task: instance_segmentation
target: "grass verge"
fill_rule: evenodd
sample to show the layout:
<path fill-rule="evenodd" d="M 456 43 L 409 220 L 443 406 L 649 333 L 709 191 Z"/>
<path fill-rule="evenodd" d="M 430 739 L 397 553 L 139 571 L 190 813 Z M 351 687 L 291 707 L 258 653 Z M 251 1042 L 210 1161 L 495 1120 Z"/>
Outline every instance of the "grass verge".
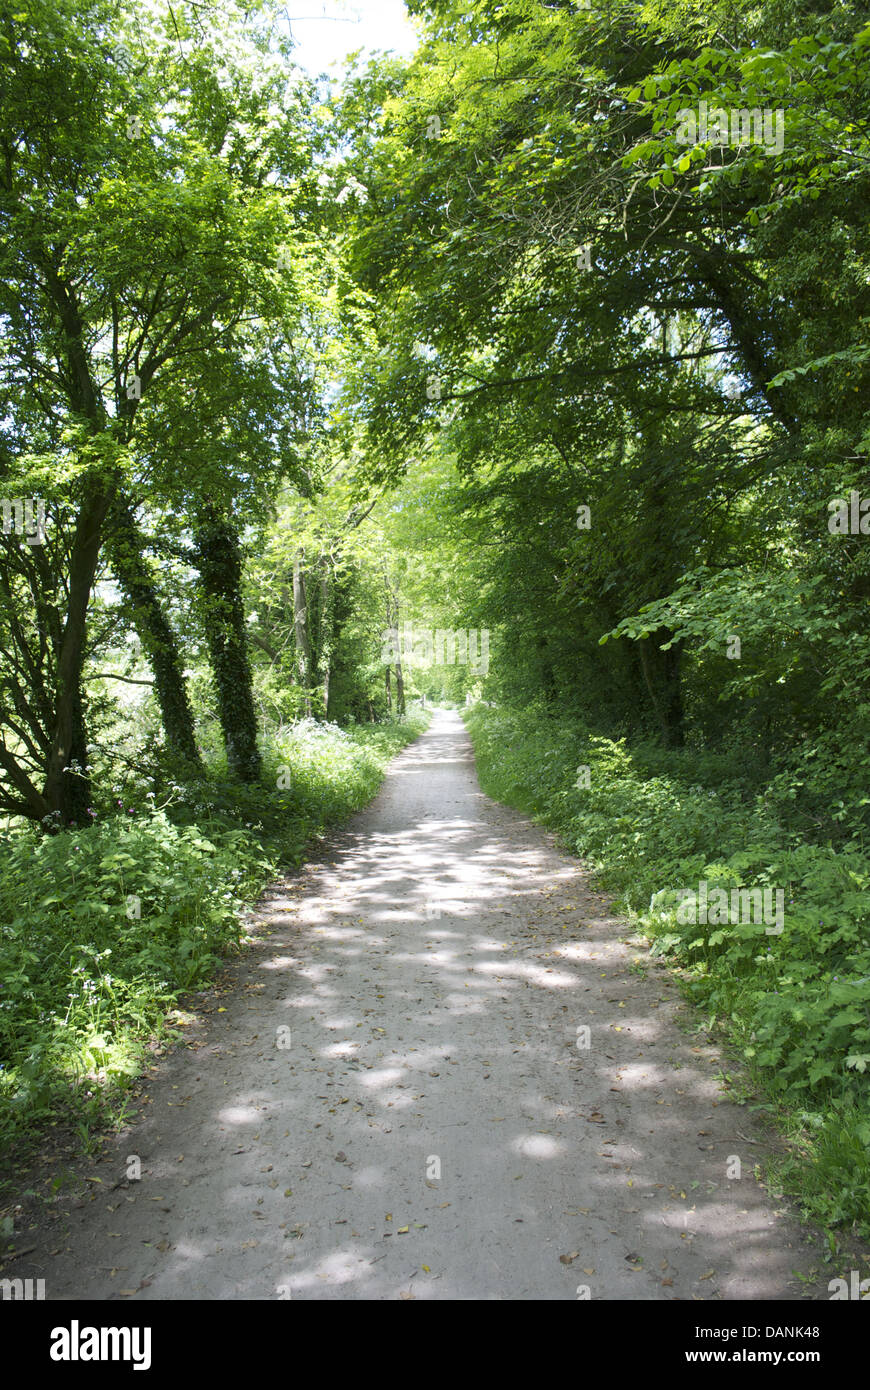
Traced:
<path fill-rule="evenodd" d="M 171 1030 L 171 1013 L 180 995 L 209 983 L 221 956 L 241 943 L 244 928 L 240 914 L 280 870 L 300 866 L 316 837 L 373 798 L 391 756 L 422 732 L 426 721 L 418 717 L 348 730 L 305 720 L 264 746 L 264 775 L 257 785 L 240 784 L 219 773 L 160 791 L 130 788 L 114 814 L 86 829 L 47 836 L 28 828 L 0 837 L 0 1141 L 5 1181 L 54 1124 L 74 1128 L 85 1143 L 91 1131 L 123 1116 L 125 1091 L 140 1072 L 149 1039 Z"/>
<path fill-rule="evenodd" d="M 616 895 L 618 908 L 630 914 L 652 942 L 652 950 L 678 970 L 687 997 L 703 1011 L 702 1026 L 723 1036 L 741 1058 L 758 1108 L 769 1112 L 790 1144 L 788 1156 L 771 1162 L 767 1175 L 774 1188 L 796 1198 L 804 1215 L 826 1227 L 870 1238 L 870 1104 L 867 1081 L 870 1040 L 870 858 L 857 848 L 808 843 L 779 815 L 764 786 L 753 786 L 737 768 L 687 751 L 666 755 L 594 735 L 575 720 L 550 717 L 538 707 L 520 711 L 477 706 L 466 716 L 481 783 L 487 794 L 527 812 L 558 833 L 567 847 L 590 863 L 601 886 Z M 682 893 L 689 888 L 699 896 L 701 882 L 730 894 L 732 890 L 782 891 L 782 932 L 753 920 L 695 922 Z"/>

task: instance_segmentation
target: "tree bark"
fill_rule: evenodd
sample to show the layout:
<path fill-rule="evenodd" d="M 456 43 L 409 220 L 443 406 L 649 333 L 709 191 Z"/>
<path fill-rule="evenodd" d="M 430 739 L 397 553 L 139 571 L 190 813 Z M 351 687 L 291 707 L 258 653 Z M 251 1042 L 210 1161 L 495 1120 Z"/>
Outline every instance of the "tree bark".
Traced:
<path fill-rule="evenodd" d="M 261 761 L 257 743 L 257 726 L 241 589 L 241 561 L 237 534 L 227 521 L 209 513 L 197 528 L 195 539 L 198 566 L 202 580 L 204 622 L 218 704 L 219 715 L 230 771 L 244 781 L 253 783 L 260 777 Z"/>
<path fill-rule="evenodd" d="M 396 712 L 399 717 L 405 714 L 405 703 L 403 673 L 402 668 L 401 661 L 398 659 L 395 665 L 396 685 Z"/>
<path fill-rule="evenodd" d="M 129 608 L 130 615 L 154 674 L 154 689 L 160 708 L 167 746 L 172 752 L 198 768 L 202 766 L 196 742 L 193 715 L 186 689 L 180 647 L 160 600 L 151 572 L 143 554 L 144 539 L 136 523 L 132 508 L 126 499 L 119 499 L 113 509 L 107 544 L 110 561 Z"/>
<path fill-rule="evenodd" d="M 328 571 L 324 568 L 320 583 L 320 610 L 318 668 L 322 689 L 324 719 L 328 719 L 329 690 L 333 643 L 334 639 L 333 622 L 332 587 Z"/>
<path fill-rule="evenodd" d="M 70 564 L 67 616 L 61 639 L 57 665 L 55 717 L 43 796 L 49 814 L 53 812 L 61 825 L 89 823 L 86 813 L 90 798 L 90 779 L 84 770 L 87 766 L 87 736 L 81 678 L 85 646 L 87 611 L 98 564 L 103 526 L 112 501 L 112 489 L 105 485 L 89 492 L 79 508 Z"/>
<path fill-rule="evenodd" d="M 310 718 L 312 711 L 311 699 L 312 655 L 308 626 L 308 617 L 305 578 L 302 568 L 302 552 L 297 550 L 294 556 L 293 579 L 294 627 L 299 683 L 304 693 L 306 715 Z"/>

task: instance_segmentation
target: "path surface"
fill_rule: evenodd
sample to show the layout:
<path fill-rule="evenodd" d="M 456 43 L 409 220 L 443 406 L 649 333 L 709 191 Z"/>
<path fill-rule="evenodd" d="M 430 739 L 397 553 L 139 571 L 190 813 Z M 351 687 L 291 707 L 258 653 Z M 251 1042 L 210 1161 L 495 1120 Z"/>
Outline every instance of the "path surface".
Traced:
<path fill-rule="evenodd" d="M 150 1299 L 577 1299 L 580 1285 L 595 1299 L 828 1298 L 827 1287 L 801 1285 L 792 1274 L 814 1263 L 814 1249 L 752 1177 L 763 1139 L 748 1111 L 720 1097 L 716 1052 L 682 1029 L 677 989 L 591 889 L 579 863 L 557 851 L 553 837 L 480 792 L 468 737 L 457 714 L 437 713 L 429 732 L 395 759 L 376 801 L 332 838 L 324 860 L 272 889 L 260 906 L 254 943 L 229 973 L 231 989 L 203 997 L 182 1046 L 158 1063 L 136 1122 L 83 1172 L 101 1178 L 82 1200 L 64 1199 L 30 1255 L 3 1273 L 45 1278 L 47 1298 Z M 125 1181 L 125 1158 L 141 1157 L 141 1181 Z M 743 1178 L 729 1181 L 725 1166 L 736 1154 Z M 589 1028 L 589 1048 L 577 1047 L 581 1028 Z M 629 969 L 640 958 L 648 976 Z"/>

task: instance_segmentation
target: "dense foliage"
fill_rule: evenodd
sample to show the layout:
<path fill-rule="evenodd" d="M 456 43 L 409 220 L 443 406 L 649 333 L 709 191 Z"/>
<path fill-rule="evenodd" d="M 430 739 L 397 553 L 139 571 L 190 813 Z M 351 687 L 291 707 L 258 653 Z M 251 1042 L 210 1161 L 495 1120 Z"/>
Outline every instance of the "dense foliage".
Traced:
<path fill-rule="evenodd" d="M 470 723 L 481 779 L 487 792 L 531 812 L 558 831 L 567 845 L 587 860 L 651 939 L 653 951 L 678 964 L 689 998 L 703 1010 L 697 1027 L 720 1036 L 724 1029 L 755 1091 L 795 1135 L 794 1158 L 776 1167 L 777 1178 L 801 1196 L 809 1213 L 826 1225 L 851 1224 L 870 1233 L 870 1115 L 867 1104 L 867 1071 L 870 1064 L 870 1017 L 867 1006 L 870 977 L 870 856 L 854 845 L 836 853 L 828 843 L 808 843 L 795 824 L 792 803 L 730 760 L 702 752 L 664 753 L 653 744 L 633 745 L 595 733 L 579 721 L 551 715 L 544 708 L 494 712 L 477 705 Z M 760 933 L 755 921 L 732 924 L 679 922 L 678 887 L 702 881 L 727 890 L 785 885 L 782 932 Z M 589 786 L 577 777 L 578 765 L 589 769 Z"/>
<path fill-rule="evenodd" d="M 424 45 L 405 71 L 384 63 L 360 72 L 339 106 L 353 145 L 347 163 L 367 191 L 347 252 L 354 284 L 384 307 L 363 337 L 347 405 L 399 477 L 423 456 L 440 481 L 437 530 L 459 554 L 469 622 L 492 631 L 493 668 L 480 693 L 502 707 L 471 721 L 488 789 L 534 810 L 597 866 L 676 966 L 713 1025 L 726 1032 L 795 1140 L 783 1176 L 825 1222 L 868 1222 L 870 995 L 867 920 L 870 710 L 867 643 L 870 403 L 867 116 L 870 28 L 865 6 L 778 5 L 447 3 L 413 5 L 425 21 Z M 702 884 L 783 894 L 782 931 L 739 917 L 682 925 L 678 906 Z"/>
<path fill-rule="evenodd" d="M 866 1220 L 870 998 L 868 949 L 870 485 L 870 304 L 868 122 L 870 15 L 856 0 L 715 0 L 410 0 L 422 36 L 414 57 L 360 59 L 334 84 L 297 68 L 285 14 L 270 2 L 25 0 L 0 6 L 0 769 L 3 1101 L 10 1133 L 52 1108 L 72 1078 L 122 1076 L 171 997 L 206 978 L 220 949 L 238 937 L 238 908 L 280 863 L 294 864 L 316 829 L 369 795 L 384 755 L 410 733 L 411 702 L 485 700 L 471 722 L 488 786 L 548 820 L 617 888 L 790 1128 L 796 1159 L 783 1175 L 828 1223 Z M 680 895 L 701 883 L 784 894 L 782 933 L 739 921 L 691 928 L 679 920 Z"/>
<path fill-rule="evenodd" d="M 34 830 L 10 836 L 0 847 L 0 920 L 3 986 L 0 1001 L 0 1141 L 8 1158 L 49 1119 L 74 1115 L 83 1134 L 122 1100 L 124 1085 L 139 1072 L 150 1035 L 171 1032 L 172 1009 L 182 994 L 207 982 L 221 954 L 244 939 L 244 910 L 278 871 L 300 865 L 316 837 L 336 820 L 365 804 L 374 795 L 389 757 L 424 727 L 419 719 L 342 731 L 335 725 L 302 721 L 267 743 L 267 782 L 253 792 L 224 774 L 166 787 L 159 803 L 152 790 L 130 786 L 115 813 L 84 831 L 72 829 L 47 837 Z"/>

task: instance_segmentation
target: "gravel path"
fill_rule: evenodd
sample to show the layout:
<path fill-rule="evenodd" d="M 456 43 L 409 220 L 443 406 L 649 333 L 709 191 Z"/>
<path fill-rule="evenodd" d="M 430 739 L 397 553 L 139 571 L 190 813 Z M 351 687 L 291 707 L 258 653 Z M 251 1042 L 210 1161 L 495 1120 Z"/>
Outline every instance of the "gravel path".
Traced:
<path fill-rule="evenodd" d="M 702 1035 L 688 1034 L 676 987 L 547 832 L 481 794 L 466 732 L 457 714 L 439 712 L 428 733 L 394 759 L 378 798 L 331 839 L 322 860 L 273 888 L 258 907 L 253 942 L 218 990 L 196 998 L 183 1045 L 158 1061 L 133 1125 L 84 1168 L 83 1197 L 64 1196 L 34 1238 L 35 1249 L 3 1274 L 45 1278 L 47 1298 L 147 1299 L 578 1299 L 828 1298 L 827 1287 L 795 1280 L 818 1257 L 802 1231 L 753 1179 L 753 1168 L 766 1143 L 748 1111 L 722 1098 L 715 1077 L 721 1063 Z M 140 1181 L 125 1178 L 128 1154 L 141 1161 Z"/>

